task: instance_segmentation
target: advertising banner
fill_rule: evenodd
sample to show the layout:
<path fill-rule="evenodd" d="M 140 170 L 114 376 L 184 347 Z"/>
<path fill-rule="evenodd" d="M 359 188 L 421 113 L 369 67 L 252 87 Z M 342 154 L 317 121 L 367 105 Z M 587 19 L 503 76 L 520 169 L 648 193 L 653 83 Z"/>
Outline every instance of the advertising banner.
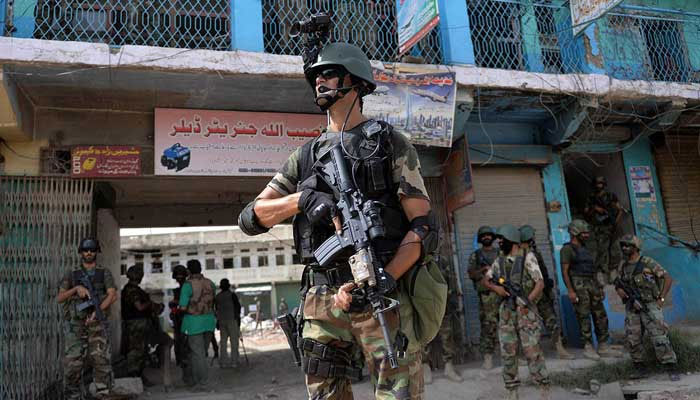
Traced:
<path fill-rule="evenodd" d="M 156 108 L 155 116 L 154 174 L 159 175 L 247 176 L 273 176 L 294 150 L 310 139 L 319 135 L 327 121 L 325 115 L 309 114 L 275 113 Z"/>
<path fill-rule="evenodd" d="M 397 0 L 397 17 L 399 44 L 399 53 L 403 54 L 424 37 L 439 23 L 438 0 Z"/>
<path fill-rule="evenodd" d="M 71 175 L 74 177 L 104 177 L 108 178 L 119 177 L 129 177 L 141 175 L 141 151 L 139 147 L 129 146 L 78 146 L 71 149 Z"/>
<path fill-rule="evenodd" d="M 373 69 L 374 78 L 377 84 L 377 88 L 371 95 L 364 97 L 364 107 L 363 112 L 366 116 L 385 121 L 393 125 L 396 131 L 405 135 L 415 144 L 430 146 L 450 147 L 452 142 L 457 83 L 454 71 L 450 72 L 415 74 L 396 74 L 389 71 Z"/>
<path fill-rule="evenodd" d="M 613 8 L 622 2 L 622 0 L 570 0 L 571 13 L 572 19 L 573 33 L 574 37 L 587 28 L 588 25 L 605 14 Z"/>

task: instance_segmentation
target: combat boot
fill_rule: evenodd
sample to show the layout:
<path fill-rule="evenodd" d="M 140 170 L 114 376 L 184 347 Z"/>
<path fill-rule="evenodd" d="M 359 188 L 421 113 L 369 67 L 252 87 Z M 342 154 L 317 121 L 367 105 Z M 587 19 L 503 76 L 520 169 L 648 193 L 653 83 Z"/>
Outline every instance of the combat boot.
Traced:
<path fill-rule="evenodd" d="M 672 363 L 674 364 L 665 364 L 664 366 L 668 374 L 669 378 L 669 380 L 675 382 L 680 380 L 681 379 L 679 371 L 676 363 Z"/>
<path fill-rule="evenodd" d="M 433 378 L 432 377 L 432 371 L 429 364 L 425 363 L 423 363 L 424 383 L 425 384 L 427 385 L 432 383 Z"/>
<path fill-rule="evenodd" d="M 445 364 L 444 372 L 447 378 L 452 381 L 455 382 L 463 382 L 463 379 L 459 373 L 455 370 L 453 365 L 452 362 L 447 361 Z"/>
<path fill-rule="evenodd" d="M 562 342 L 562 338 L 559 338 L 555 343 L 555 348 L 559 359 L 574 359 L 575 357 L 566 350 Z"/>
<path fill-rule="evenodd" d="M 508 400 L 519 400 L 517 388 L 515 389 L 507 390 L 507 393 L 505 399 Z"/>
<path fill-rule="evenodd" d="M 618 358 L 623 357 L 623 353 L 619 351 L 612 348 L 609 344 L 605 343 L 600 343 L 598 348 L 598 352 L 600 356 L 607 357 L 613 357 Z"/>
<path fill-rule="evenodd" d="M 487 370 L 491 370 L 493 367 L 493 355 L 491 354 L 484 354 L 484 360 L 482 365 L 482 369 Z"/>
<path fill-rule="evenodd" d="M 600 355 L 598 354 L 590 343 L 587 343 L 584 348 L 584 352 L 583 353 L 584 357 L 595 361 L 599 361 L 600 359 Z"/>

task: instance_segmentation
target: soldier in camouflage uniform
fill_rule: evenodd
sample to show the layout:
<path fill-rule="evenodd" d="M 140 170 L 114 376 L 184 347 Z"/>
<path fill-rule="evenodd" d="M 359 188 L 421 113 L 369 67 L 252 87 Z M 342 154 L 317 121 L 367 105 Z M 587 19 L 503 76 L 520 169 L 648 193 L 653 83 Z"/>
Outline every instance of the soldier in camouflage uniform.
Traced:
<path fill-rule="evenodd" d="M 139 285 L 143 278 L 144 274 L 142 266 L 130 266 L 127 271 L 128 282 L 122 290 L 121 299 L 121 306 L 122 318 L 125 329 L 123 336 L 124 348 L 127 360 L 127 372 L 130 377 L 141 377 L 145 386 L 152 386 L 143 374 L 145 368 L 148 353 L 147 344 L 154 342 L 154 338 L 159 338 L 161 332 L 154 320 L 163 310 L 163 305 L 159 303 L 153 303 L 148 295 Z"/>
<path fill-rule="evenodd" d="M 501 300 L 497 294 L 487 288 L 482 282 L 484 274 L 490 267 L 498 256 L 498 248 L 493 247 L 493 243 L 496 235 L 493 229 L 488 226 L 482 226 L 478 229 L 477 236 L 477 240 L 482 246 L 469 256 L 468 276 L 472 281 L 478 296 L 479 301 L 480 339 L 480 351 L 484 359 L 482 368 L 488 370 L 493 368 L 493 354 L 496 347 L 497 340 L 499 307 Z"/>
<path fill-rule="evenodd" d="M 562 343 L 561 331 L 555 310 L 554 280 L 550 276 L 542 255 L 538 250 L 535 241 L 535 229 L 529 225 L 524 225 L 519 228 L 521 245 L 524 250 L 532 252 L 536 258 L 542 274 L 545 286 L 542 295 L 537 303 L 537 308 L 546 328 L 550 332 L 553 343 L 560 359 L 572 359 L 575 357 L 567 352 Z"/>
<path fill-rule="evenodd" d="M 171 321 L 173 321 L 175 355 L 177 365 L 184 368 L 187 359 L 186 336 L 181 332 L 182 320 L 185 314 L 179 310 L 179 300 L 182 287 L 186 281 L 189 273 L 184 265 L 175 265 L 172 270 L 172 278 L 178 283 L 178 287 L 173 290 L 173 298 L 169 303 Z"/>
<path fill-rule="evenodd" d="M 330 218 L 335 215 L 336 200 L 331 189 L 319 177 L 312 160 L 327 162 L 330 149 L 343 141 L 343 156 L 350 160 L 359 190 L 370 199 L 382 199 L 382 218 L 387 231 L 384 241 L 372 243 L 380 259 L 386 267 L 387 280 L 398 279 L 416 263 L 429 262 L 431 250 L 426 248 L 426 237 L 435 233 L 433 223 L 429 221 L 430 203 L 420 171 L 420 164 L 416 150 L 403 135 L 394 132 L 389 124 L 365 118 L 361 112 L 362 97 L 376 88 L 368 58 L 358 47 L 345 43 L 331 43 L 322 49 L 316 62 L 305 69 L 305 74 L 316 95 L 316 104 L 328 113 L 330 123 L 325 133 L 296 150 L 255 201 L 249 204 L 239 216 L 239 226 L 249 235 L 259 234 L 293 216 L 297 251 L 306 266 L 303 304 L 302 341 L 302 362 L 309 398 L 318 399 L 352 399 L 350 380 L 361 377 L 362 363 L 367 364 L 377 399 L 422 399 L 423 385 L 420 343 L 409 340 L 405 358 L 398 358 L 399 368 L 392 369 L 387 361 L 384 341 L 379 324 L 369 307 L 354 302 L 350 293 L 354 287 L 353 277 L 346 258 L 325 269 L 319 267 L 312 252 L 336 230 Z M 403 318 L 414 313 L 410 302 L 402 302 L 398 308 L 386 313 L 390 337 L 395 338 L 399 330 L 399 312 Z M 411 337 L 411 332 L 400 332 Z"/>
<path fill-rule="evenodd" d="M 594 190 L 588 197 L 584 211 L 587 220 L 592 228 L 591 247 L 590 251 L 593 253 L 595 264 L 599 272 L 602 273 L 604 283 L 610 283 L 610 271 L 615 269 L 620 261 L 620 254 L 616 246 L 613 245 L 613 239 L 616 229 L 619 224 L 622 214 L 618 199 L 616 195 L 606 190 L 607 184 L 605 177 L 599 176 L 595 178 L 594 186 Z"/>
<path fill-rule="evenodd" d="M 452 361 L 456 352 L 452 324 L 454 318 L 459 318 L 457 314 L 459 306 L 458 301 L 458 292 L 451 287 L 454 280 L 450 278 L 450 265 L 444 257 L 439 257 L 437 261 L 445 278 L 448 283 L 449 290 L 448 295 L 448 301 L 445 314 L 442 321 L 438 335 L 439 335 L 441 346 L 441 351 L 440 355 L 444 364 L 444 373 L 447 378 L 454 382 L 463 382 L 463 379 L 458 371 L 456 370 Z M 424 384 L 432 384 L 432 372 L 429 362 L 428 364 L 431 345 L 424 346 L 422 355 L 423 361 Z"/>
<path fill-rule="evenodd" d="M 116 301 L 117 296 L 113 278 L 111 272 L 96 263 L 96 254 L 101 250 L 96 239 L 82 239 L 78 250 L 81 256 L 82 264 L 65 273 L 61 281 L 57 301 L 63 308 L 64 316 L 66 320 L 64 370 L 64 395 L 66 399 L 82 399 L 85 387 L 82 385 L 81 378 L 89 360 L 94 372 L 96 395 L 100 398 L 108 395 L 113 383 L 113 377 L 111 365 L 111 348 L 109 338 L 110 334 L 96 316 L 94 308 L 88 308 L 78 312 L 78 305 L 88 300 L 90 294 L 89 289 L 79 283 L 82 276 L 87 275 L 97 295 L 101 300 L 100 307 L 108 318 L 109 307 Z"/>
<path fill-rule="evenodd" d="M 681 379 L 676 370 L 677 358 L 668 337 L 668 327 L 664 320 L 662 308 L 672 285 L 672 279 L 669 273 L 657 262 L 649 257 L 640 255 L 642 245 L 640 239 L 633 235 L 624 235 L 620 241 L 620 247 L 625 258 L 619 266 L 619 280 L 627 287 L 632 288 L 633 293 L 626 293 L 622 285 L 616 281 L 616 291 L 626 305 L 625 331 L 627 344 L 635 369 L 634 379 L 646 376 L 646 369 L 643 363 L 644 354 L 642 342 L 644 331 L 649 336 L 653 345 L 658 362 L 667 367 L 670 380 L 675 381 Z M 638 298 L 634 298 L 634 291 L 638 293 Z"/>
<path fill-rule="evenodd" d="M 596 280 L 595 275 L 597 270 L 595 265 L 593 256 L 586 246 L 590 231 L 589 226 L 584 220 L 573 220 L 569 225 L 568 230 L 572 240 L 563 246 L 560 252 L 560 257 L 562 269 L 562 275 L 568 291 L 568 297 L 574 307 L 581 334 L 581 338 L 584 343 L 584 357 L 594 360 L 599 360 L 601 355 L 618 357 L 622 354 L 614 350 L 609 345 L 608 318 L 603 302 L 605 295 L 601 284 Z M 593 346 L 591 324 L 591 316 L 595 327 L 595 331 L 599 344 L 598 353 Z"/>
<path fill-rule="evenodd" d="M 501 303 L 499 307 L 499 327 L 498 332 L 501 348 L 501 355 L 503 362 L 503 377 L 507 393 L 507 399 L 512 400 L 519 398 L 517 390 L 519 386 L 517 350 L 520 345 L 527 360 L 531 378 L 541 389 L 542 400 L 550 398 L 549 380 L 542 349 L 539 343 L 540 337 L 540 322 L 535 309 L 528 308 L 528 304 L 535 304 L 544 289 L 544 282 L 538 262 L 533 253 L 520 248 L 520 233 L 513 225 L 502 225 L 497 232 L 503 238 L 503 254 L 498 257 L 484 275 L 482 283 L 500 297 Z M 504 282 L 522 289 L 522 296 L 527 296 L 526 300 L 514 298 L 499 284 L 501 278 Z"/>

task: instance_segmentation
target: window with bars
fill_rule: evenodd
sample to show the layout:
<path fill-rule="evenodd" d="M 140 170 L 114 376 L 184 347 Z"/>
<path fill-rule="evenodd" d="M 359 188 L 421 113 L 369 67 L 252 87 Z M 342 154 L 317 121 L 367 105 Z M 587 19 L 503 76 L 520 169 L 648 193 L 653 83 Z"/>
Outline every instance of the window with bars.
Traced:
<path fill-rule="evenodd" d="M 268 265 L 269 260 L 267 255 L 263 255 L 265 256 L 258 256 L 258 267 L 267 267 Z"/>

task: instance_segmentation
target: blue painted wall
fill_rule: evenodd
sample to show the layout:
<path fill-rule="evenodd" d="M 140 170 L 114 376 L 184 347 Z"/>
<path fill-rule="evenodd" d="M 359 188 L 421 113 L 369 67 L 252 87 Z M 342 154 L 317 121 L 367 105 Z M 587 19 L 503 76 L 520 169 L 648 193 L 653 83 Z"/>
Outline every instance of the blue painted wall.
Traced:
<path fill-rule="evenodd" d="M 473 45 L 471 39 L 469 21 L 467 11 L 466 1 L 458 1 L 438 0 L 440 20 L 439 26 L 442 43 L 443 57 L 444 64 L 475 64 Z"/>
<path fill-rule="evenodd" d="M 626 172 L 633 216 L 636 227 L 636 233 L 643 241 L 644 248 L 642 253 L 655 259 L 669 272 L 674 280 L 674 285 L 672 289 L 672 304 L 663 311 L 668 322 L 672 323 L 683 320 L 700 320 L 700 298 L 696 294 L 700 288 L 700 281 L 697 274 L 700 269 L 700 255 L 680 245 L 671 245 L 668 238 L 636 224 L 642 224 L 651 226 L 663 233 L 668 232 L 658 177 L 656 171 L 652 148 L 648 140 L 644 139 L 622 152 Z M 630 167 L 649 166 L 656 194 L 656 201 L 647 201 L 635 198 L 634 190 L 630 176 Z"/>
<path fill-rule="evenodd" d="M 231 36 L 231 42 L 232 50 L 241 50 L 255 52 L 264 52 L 262 13 L 262 7 L 261 0 L 230 0 L 231 19 L 232 23 Z"/>

